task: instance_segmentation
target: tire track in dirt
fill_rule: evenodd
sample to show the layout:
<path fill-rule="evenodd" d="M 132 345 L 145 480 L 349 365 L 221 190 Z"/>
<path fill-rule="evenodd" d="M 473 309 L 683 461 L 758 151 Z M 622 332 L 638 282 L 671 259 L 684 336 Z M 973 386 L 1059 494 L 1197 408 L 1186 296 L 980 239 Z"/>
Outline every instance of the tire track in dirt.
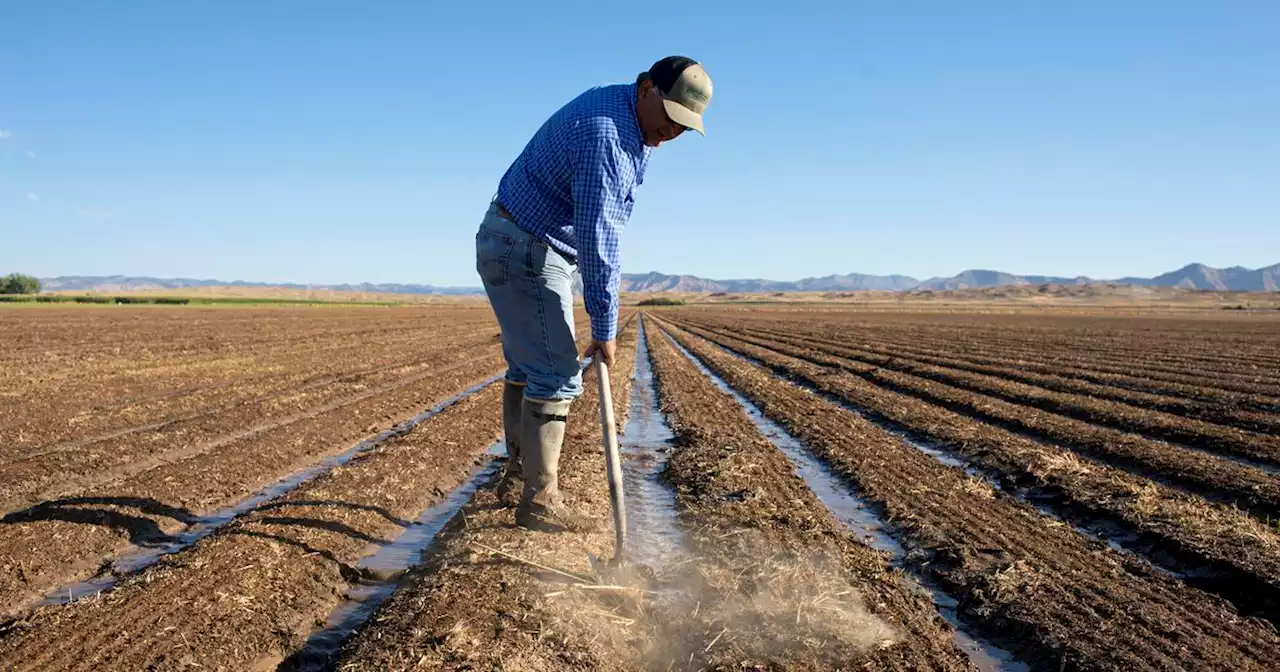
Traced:
<path fill-rule="evenodd" d="M 467 361 L 409 384 L 320 414 L 305 421 L 279 427 L 201 453 L 80 492 L 73 497 L 45 502 L 0 518 L 0 568 L 9 568 L 0 577 L 0 608 L 10 614 L 54 587 L 87 578 L 112 558 L 131 547 L 165 543 L 175 533 L 195 521 L 196 516 L 227 506 L 277 479 L 339 452 L 361 439 L 494 375 L 504 365 L 500 352 L 483 360 Z"/>
<path fill-rule="evenodd" d="M 1138 434 L 1184 447 L 1266 463 L 1272 469 L 1280 468 L 1280 437 L 1232 428 L 1160 412 L 1140 409 L 1123 403 L 1072 393 L 1055 392 L 1021 381 L 924 362 L 890 353 L 886 355 L 857 347 L 819 343 L 803 337 L 769 335 L 768 340 L 811 349 L 823 353 L 924 378 L 958 388 L 1083 421 Z M 722 330 L 722 332 L 744 333 L 750 330 Z"/>
<path fill-rule="evenodd" d="M 772 342 L 735 338 L 699 330 L 700 335 L 735 351 L 754 356 L 762 349 L 855 375 L 890 390 L 918 398 L 981 421 L 986 421 L 1036 440 L 1049 440 L 1140 476 L 1148 478 L 1247 510 L 1264 520 L 1280 511 L 1280 480 L 1262 470 L 1209 454 L 1182 449 L 1160 442 L 1028 408 L 908 375 L 874 368 L 850 366 L 850 361 Z M 767 352 L 760 356 L 767 361 Z"/>
<path fill-rule="evenodd" d="M 236 408 L 234 412 L 201 414 L 185 422 L 168 423 L 139 435 L 126 434 L 74 450 L 62 450 L 0 463 L 0 512 L 8 512 L 40 502 L 68 496 L 72 493 L 182 460 L 329 413 L 376 396 L 400 389 L 445 372 L 479 364 L 491 359 L 492 345 L 486 342 L 450 348 L 417 363 L 403 366 L 392 381 L 379 381 L 376 373 L 312 390 L 295 390 Z"/>
<path fill-rule="evenodd" d="M 0 669 L 119 670 L 189 667 L 223 669 L 260 668 L 299 649 L 310 631 L 338 603 L 347 586 L 362 577 L 355 563 L 373 547 L 392 541 L 420 512 L 442 499 L 466 478 L 501 431 L 501 386 L 495 384 L 428 419 L 408 434 L 385 443 L 317 477 L 284 496 L 260 506 L 182 552 L 167 557 L 103 595 L 59 607 L 47 607 L 10 626 L 0 640 Z"/>
<path fill-rule="evenodd" d="M 910 585 L 882 554 L 863 545 L 836 520 L 792 468 L 786 457 L 759 433 L 732 397 L 720 392 L 652 326 L 647 335 L 664 412 L 677 433 L 677 448 L 664 478 L 675 487 L 680 521 L 698 559 L 688 569 L 678 598 L 655 613 L 668 625 L 663 634 L 672 655 L 666 662 L 684 669 L 736 669 L 747 663 L 777 669 L 974 670 L 925 591 Z M 804 641 L 825 641 L 827 645 L 812 649 Z M 704 643 L 724 632 L 709 651 Z M 684 651 L 694 653 L 685 663 Z"/>
<path fill-rule="evenodd" d="M 1259 615 L 1280 624 L 1280 528 L 1265 524 L 1232 507 L 1214 504 L 1090 460 L 1077 458 L 1068 449 L 1035 441 L 897 392 L 886 390 L 845 372 L 836 372 L 795 358 L 776 356 L 763 363 L 790 379 L 852 407 L 854 411 L 896 433 L 923 438 L 927 449 L 944 449 L 982 471 L 1005 490 L 1040 507 L 1051 507 L 1054 514 L 1082 527 L 1099 530 L 1101 535 L 1180 575 L 1188 583 L 1231 600 L 1243 613 Z"/>
<path fill-rule="evenodd" d="M 1016 366 L 1013 359 L 1002 360 L 972 356 L 964 358 L 939 350 L 883 341 L 869 342 L 851 337 L 842 340 L 798 335 L 802 330 L 785 331 L 780 328 L 744 327 L 743 331 L 758 336 L 769 337 L 788 336 L 811 344 L 855 347 L 876 355 L 904 358 L 918 362 L 995 376 L 1012 381 L 1028 383 L 1051 390 L 1108 399 L 1142 408 L 1189 417 L 1208 422 L 1255 432 L 1280 433 L 1280 415 L 1245 409 L 1225 407 L 1217 404 L 1085 381 L 1075 377 L 1073 371 L 1059 369 L 1031 370 L 1035 367 Z M 707 326 L 726 327 L 721 323 L 700 322 Z"/>
<path fill-rule="evenodd" d="M 641 625 L 633 597 L 604 591 L 574 589 L 572 581 L 486 550 L 495 549 L 572 574 L 591 575 L 588 553 L 604 558 L 612 556 L 613 537 L 609 522 L 610 508 L 601 444 L 598 400 L 592 367 L 585 376 L 585 392 L 571 408 L 560 468 L 560 478 L 569 506 L 600 523 L 596 532 L 552 534 L 526 531 L 515 526 L 513 510 L 496 500 L 493 490 L 482 490 L 446 528 L 404 586 L 383 603 L 368 625 L 343 646 L 331 667 L 346 672 L 412 669 L 451 670 L 498 669 L 559 671 L 564 670 L 632 670 L 650 642 Z M 615 416 L 621 427 L 627 416 L 631 374 L 635 359 L 636 333 L 633 322 L 622 329 L 611 377 Z"/>
<path fill-rule="evenodd" d="M 675 327 L 671 333 L 709 367 L 787 428 L 847 478 L 865 498 L 883 507 L 922 567 L 955 593 L 963 595 L 962 613 L 1041 669 L 1265 669 L 1280 656 L 1280 636 L 1260 621 L 1241 618 L 1222 601 L 1186 587 L 1138 563 L 1045 518 L 1031 508 L 1005 498 L 985 484 L 945 466 L 849 412 L 721 351 Z"/>

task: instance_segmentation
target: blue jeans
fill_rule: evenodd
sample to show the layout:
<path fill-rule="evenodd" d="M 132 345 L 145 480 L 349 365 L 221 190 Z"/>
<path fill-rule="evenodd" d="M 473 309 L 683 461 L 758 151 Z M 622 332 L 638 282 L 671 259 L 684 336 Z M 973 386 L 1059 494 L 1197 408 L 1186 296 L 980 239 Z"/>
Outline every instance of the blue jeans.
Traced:
<path fill-rule="evenodd" d="M 491 204 L 476 236 L 476 267 L 500 326 L 504 353 L 508 366 L 506 381 L 526 386 L 524 397 L 534 399 L 563 400 L 576 399 L 583 391 L 575 334 L 572 286 L 576 266 L 553 248 L 498 214 L 496 206 Z"/>

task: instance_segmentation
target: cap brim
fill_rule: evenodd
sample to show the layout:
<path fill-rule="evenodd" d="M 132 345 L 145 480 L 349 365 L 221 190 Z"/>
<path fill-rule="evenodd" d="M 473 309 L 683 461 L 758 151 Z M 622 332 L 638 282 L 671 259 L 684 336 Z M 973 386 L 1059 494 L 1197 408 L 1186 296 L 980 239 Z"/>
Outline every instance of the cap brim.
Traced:
<path fill-rule="evenodd" d="M 662 99 L 667 114 L 670 119 L 681 125 L 692 129 L 705 136 L 705 131 L 701 115 L 694 112 L 674 101 L 666 99 Z"/>

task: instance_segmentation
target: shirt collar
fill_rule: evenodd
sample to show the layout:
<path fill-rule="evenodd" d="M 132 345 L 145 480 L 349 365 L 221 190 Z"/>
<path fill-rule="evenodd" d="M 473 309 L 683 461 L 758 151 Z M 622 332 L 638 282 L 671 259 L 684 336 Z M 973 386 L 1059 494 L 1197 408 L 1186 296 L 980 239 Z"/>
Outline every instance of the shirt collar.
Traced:
<path fill-rule="evenodd" d="M 635 127 L 638 135 L 638 139 L 643 159 L 647 159 L 652 148 L 645 144 L 643 130 L 639 121 L 637 109 L 638 84 L 633 83 L 629 85 L 624 89 L 627 95 L 628 105 L 632 117 L 635 122 Z"/>

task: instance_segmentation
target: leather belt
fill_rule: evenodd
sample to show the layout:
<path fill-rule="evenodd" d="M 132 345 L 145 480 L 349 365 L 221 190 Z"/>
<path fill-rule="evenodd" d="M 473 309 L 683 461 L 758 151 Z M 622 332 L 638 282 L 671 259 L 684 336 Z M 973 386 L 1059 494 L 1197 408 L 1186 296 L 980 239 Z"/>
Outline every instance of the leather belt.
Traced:
<path fill-rule="evenodd" d="M 500 202 L 494 201 L 494 205 L 496 206 L 497 212 L 499 216 L 515 224 L 515 218 Z"/>

